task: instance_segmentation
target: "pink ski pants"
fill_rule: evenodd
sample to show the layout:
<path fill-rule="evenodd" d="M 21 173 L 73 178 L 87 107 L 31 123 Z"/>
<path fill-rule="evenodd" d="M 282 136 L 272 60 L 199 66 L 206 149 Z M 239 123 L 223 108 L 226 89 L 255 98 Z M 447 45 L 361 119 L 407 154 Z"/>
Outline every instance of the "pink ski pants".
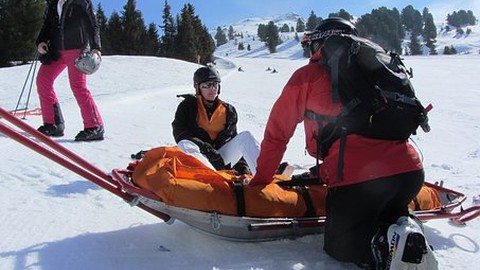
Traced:
<path fill-rule="evenodd" d="M 79 55 L 80 49 L 60 51 L 61 57 L 60 59 L 47 65 L 42 64 L 39 69 L 36 81 L 39 98 L 42 112 L 43 123 L 55 124 L 54 115 L 54 104 L 58 102 L 57 96 L 54 89 L 54 83 L 56 79 L 66 67 L 68 70 L 68 75 L 70 86 L 81 112 L 84 128 L 89 128 L 103 125 L 103 121 L 99 112 L 96 104 L 86 84 L 87 80 L 87 75 L 81 72 L 75 67 L 74 62 Z"/>

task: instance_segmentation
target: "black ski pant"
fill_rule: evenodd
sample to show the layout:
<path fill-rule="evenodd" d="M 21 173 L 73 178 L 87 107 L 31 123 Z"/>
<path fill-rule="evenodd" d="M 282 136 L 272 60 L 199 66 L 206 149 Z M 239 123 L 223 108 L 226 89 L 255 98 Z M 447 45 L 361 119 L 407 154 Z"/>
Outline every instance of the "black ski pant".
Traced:
<path fill-rule="evenodd" d="M 398 218 L 409 214 L 408 205 L 420 190 L 424 182 L 424 171 L 420 170 L 376 179 L 354 185 L 329 188 L 327 195 L 327 215 L 324 239 L 324 249 L 327 254 L 340 261 L 371 265 L 374 261 L 371 249 L 371 239 L 381 226 L 395 223 Z"/>

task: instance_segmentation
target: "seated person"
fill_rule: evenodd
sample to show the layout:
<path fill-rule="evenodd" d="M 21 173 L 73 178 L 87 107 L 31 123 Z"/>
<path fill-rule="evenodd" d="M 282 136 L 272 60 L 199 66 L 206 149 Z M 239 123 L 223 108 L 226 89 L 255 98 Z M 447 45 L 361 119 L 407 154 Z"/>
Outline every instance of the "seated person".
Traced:
<path fill-rule="evenodd" d="M 184 95 L 185 99 L 178 105 L 172 125 L 174 138 L 179 148 L 185 152 L 194 156 L 211 168 L 216 170 L 231 169 L 235 170 L 237 174 L 254 174 L 256 171 L 256 160 L 258 156 L 260 147 L 258 142 L 248 130 L 237 134 L 237 126 L 238 116 L 234 106 L 219 99 L 221 78 L 217 70 L 212 67 L 200 67 L 194 74 L 194 86 L 196 93 L 195 95 Z"/>

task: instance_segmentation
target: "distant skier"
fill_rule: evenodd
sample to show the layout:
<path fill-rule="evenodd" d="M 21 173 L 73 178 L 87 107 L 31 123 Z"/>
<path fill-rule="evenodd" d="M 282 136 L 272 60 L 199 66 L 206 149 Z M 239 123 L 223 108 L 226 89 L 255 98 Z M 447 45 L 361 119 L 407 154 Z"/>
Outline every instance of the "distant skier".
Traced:
<path fill-rule="evenodd" d="M 273 73 L 277 73 L 277 71 L 278 70 L 274 69 L 270 72 Z"/>
<path fill-rule="evenodd" d="M 240 66 L 238 69 L 239 72 L 243 72 L 244 71 Z"/>

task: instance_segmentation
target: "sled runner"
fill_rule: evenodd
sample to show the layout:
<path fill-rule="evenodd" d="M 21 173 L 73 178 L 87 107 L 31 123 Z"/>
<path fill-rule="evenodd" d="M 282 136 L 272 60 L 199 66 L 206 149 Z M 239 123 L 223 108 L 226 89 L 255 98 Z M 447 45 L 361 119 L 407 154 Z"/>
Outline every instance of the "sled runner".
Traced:
<path fill-rule="evenodd" d="M 247 199 L 274 195 L 268 193 L 256 196 L 268 188 L 246 191 L 244 198 L 246 207 L 238 207 L 240 193 L 236 193 L 232 190 L 234 185 L 222 184 L 225 190 L 230 195 L 223 195 L 224 201 L 210 203 L 215 207 L 223 204 L 230 205 L 230 210 L 200 210 L 198 205 L 190 207 L 186 204 L 195 198 L 176 198 L 176 195 L 188 194 L 196 191 L 178 189 L 185 177 L 199 175 L 197 171 L 188 171 L 166 178 L 173 186 L 163 186 L 169 193 L 164 194 L 150 184 L 149 188 L 144 187 L 149 181 L 141 182 L 142 175 L 151 176 L 157 173 L 163 175 L 164 171 L 150 171 L 146 173 L 142 172 L 138 163 L 134 170 L 116 169 L 109 175 L 94 166 L 89 162 L 39 132 L 4 109 L 0 107 L 0 132 L 116 195 L 131 205 L 138 207 L 154 215 L 170 225 L 176 219 L 198 230 L 220 238 L 238 241 L 260 241 L 322 233 L 327 216 L 319 214 L 319 208 L 312 212 L 312 205 L 306 201 L 306 196 L 302 195 L 301 179 L 297 179 L 293 187 L 285 186 L 279 182 L 293 181 L 289 179 L 282 179 L 272 184 L 271 189 L 281 194 L 287 191 L 291 200 L 283 201 L 284 207 L 278 207 L 277 212 L 269 214 L 268 209 L 253 209 L 247 205 L 253 205 Z M 412 203 L 412 210 L 420 220 L 425 221 L 436 219 L 450 219 L 454 222 L 461 224 L 476 218 L 480 215 L 480 206 L 472 206 L 464 210 L 460 205 L 467 199 L 464 194 L 443 187 L 441 183 L 433 184 L 426 183 L 423 191 L 428 193 Z M 310 193 L 311 197 L 322 196 L 320 185 L 312 185 L 307 181 L 306 189 L 314 190 L 318 188 L 316 192 Z M 229 172 L 212 172 L 221 178 L 216 179 L 218 185 L 222 186 L 221 179 L 228 178 Z M 211 186 L 206 179 L 193 179 L 198 182 L 194 186 L 198 188 Z M 265 201 L 266 197 L 261 199 L 257 204 L 269 203 L 275 210 L 275 203 Z M 176 164 L 183 161 L 176 158 L 169 158 Z M 313 207 L 322 206 L 318 199 L 314 203 Z M 178 169 L 167 162 L 167 166 Z M 296 209 L 297 205 L 301 210 Z"/>

